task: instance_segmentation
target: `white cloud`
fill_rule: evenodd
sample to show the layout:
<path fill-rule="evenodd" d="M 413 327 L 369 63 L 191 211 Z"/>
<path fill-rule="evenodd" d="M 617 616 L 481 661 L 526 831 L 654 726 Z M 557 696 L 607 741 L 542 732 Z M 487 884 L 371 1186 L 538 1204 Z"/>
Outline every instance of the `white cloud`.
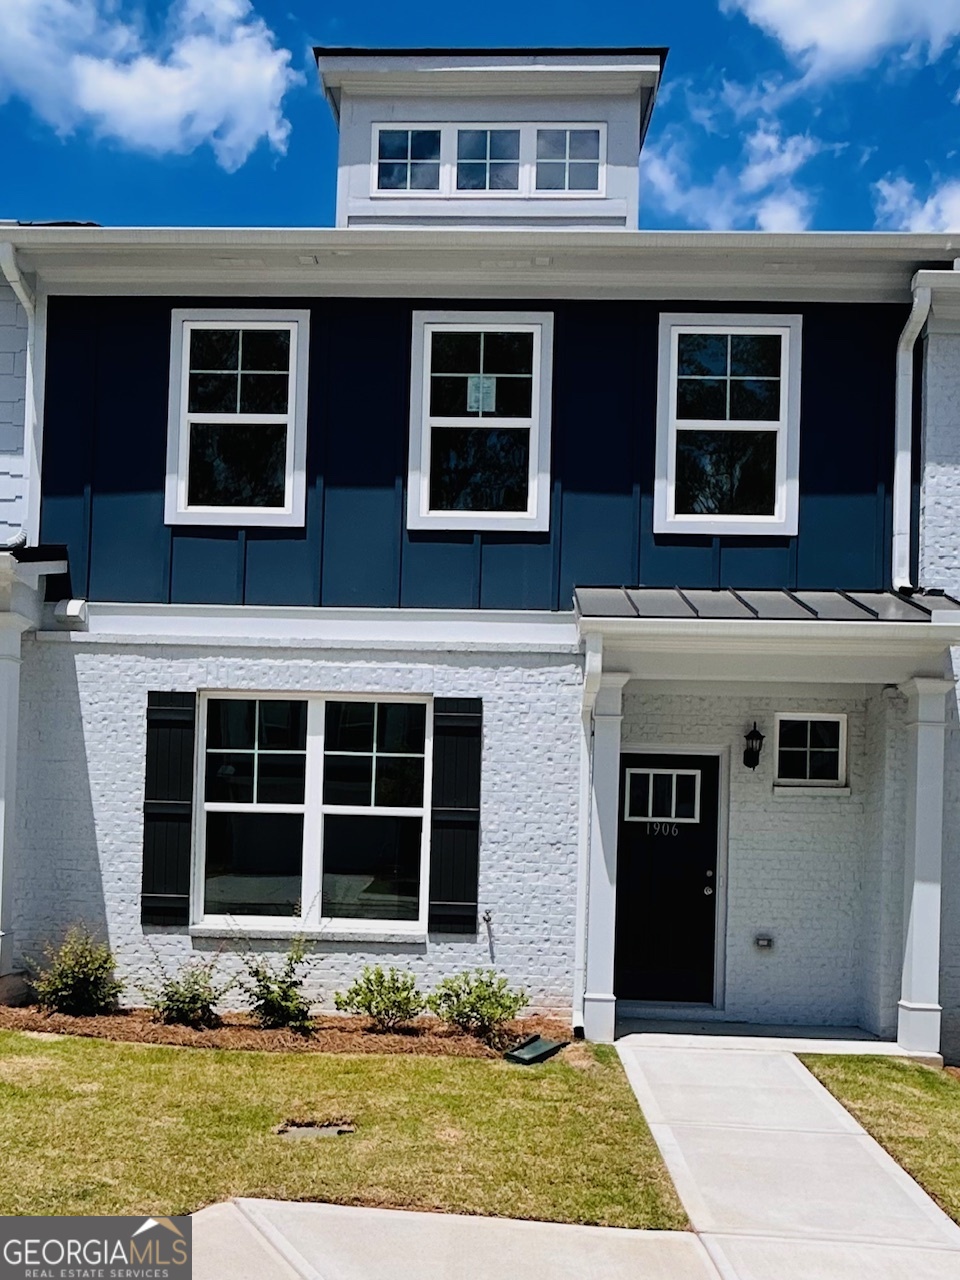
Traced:
<path fill-rule="evenodd" d="M 685 133 L 675 130 L 664 142 L 649 144 L 641 157 L 641 172 L 651 205 L 700 229 L 717 230 L 752 228 L 767 231 L 800 231 L 810 226 L 813 210 L 813 196 L 794 185 L 795 174 L 812 158 L 825 150 L 823 142 L 804 134 L 783 136 L 777 125 L 764 121 L 745 140 L 737 165 L 718 168 L 708 183 L 696 183 L 692 178 Z"/>
<path fill-rule="evenodd" d="M 894 48 L 905 50 L 909 57 L 936 60 L 960 33 L 960 0 L 719 0 L 724 13 L 741 12 L 752 22 L 779 41 L 789 56 L 814 75 L 830 75 L 859 70 L 876 62 L 881 55 Z"/>
<path fill-rule="evenodd" d="M 947 180 L 933 190 L 925 200 L 918 196 L 915 184 L 904 178 L 884 178 L 873 185 L 878 228 L 886 230 L 898 230 L 914 232 L 960 232 L 960 180 Z"/>
<path fill-rule="evenodd" d="M 208 143 L 221 166 L 230 172 L 241 166 L 262 139 L 278 152 L 285 151 L 290 127 L 282 112 L 282 97 L 303 77 L 290 69 L 291 53 L 277 46 L 274 34 L 254 12 L 250 0 L 177 0 L 171 6 L 164 34 L 151 37 L 122 12 L 120 0 L 4 0 L 3 38 L 0 42 L 0 101 L 13 95 L 24 99 L 41 118 L 64 135 L 83 125 L 136 150 L 186 153 Z"/>

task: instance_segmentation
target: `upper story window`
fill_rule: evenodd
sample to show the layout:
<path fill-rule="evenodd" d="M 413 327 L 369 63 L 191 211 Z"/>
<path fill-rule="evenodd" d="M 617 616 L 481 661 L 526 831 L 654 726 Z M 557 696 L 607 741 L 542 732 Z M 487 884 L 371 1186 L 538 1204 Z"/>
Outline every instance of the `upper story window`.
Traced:
<path fill-rule="evenodd" d="M 407 525 L 411 529 L 543 530 L 549 528 L 550 400 L 552 373 L 552 315 L 545 313 L 418 313 L 414 313 L 413 361 L 411 392 L 410 466 Z"/>
<path fill-rule="evenodd" d="M 501 197 L 564 198 L 603 195 L 605 169 L 606 127 L 603 123 L 582 124 L 522 122 L 459 123 L 451 122 L 440 124 L 374 124 L 371 193 L 378 196 L 457 197 L 497 196 Z"/>
<path fill-rule="evenodd" d="M 600 129 L 542 128 L 537 130 L 536 165 L 536 187 L 538 191 L 580 191 L 597 192 L 600 185 Z"/>
<path fill-rule="evenodd" d="M 661 316 L 658 392 L 658 430 L 654 530 L 667 533 L 792 535 L 797 533 L 798 512 L 801 316 L 667 315 Z"/>
<path fill-rule="evenodd" d="M 289 526 L 303 524 L 305 499 L 306 388 L 309 318 L 308 312 L 174 310 L 172 320 L 165 522 L 169 524 Z"/>
<path fill-rule="evenodd" d="M 520 129 L 459 129 L 457 141 L 457 170 L 456 185 L 458 191 L 518 191 L 520 175 Z"/>
<path fill-rule="evenodd" d="M 402 129 L 384 128 L 379 131 L 378 148 L 378 189 L 385 191 L 438 191 L 440 186 L 440 129 Z"/>

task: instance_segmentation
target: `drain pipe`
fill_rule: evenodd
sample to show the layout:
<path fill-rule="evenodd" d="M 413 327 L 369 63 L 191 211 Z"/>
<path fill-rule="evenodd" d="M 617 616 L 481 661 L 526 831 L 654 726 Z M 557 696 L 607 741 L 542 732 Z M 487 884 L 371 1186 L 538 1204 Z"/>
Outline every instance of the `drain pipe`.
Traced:
<path fill-rule="evenodd" d="M 27 315 L 27 341 L 25 379 L 24 432 L 23 448 L 25 489 L 24 502 L 28 505 L 23 517 L 23 529 L 10 540 L 10 545 L 5 545 L 0 549 L 9 550 L 26 544 L 30 517 L 30 496 L 38 472 L 36 406 L 34 382 L 36 319 L 36 296 L 21 274 L 14 246 L 10 241 L 0 241 L 0 270 Z"/>
<path fill-rule="evenodd" d="M 914 287 L 912 309 L 898 343 L 896 365 L 895 451 L 893 489 L 892 572 L 894 590 L 910 592 L 913 588 L 911 565 L 912 537 L 912 467 L 913 445 L 914 357 L 915 344 L 928 318 L 932 302 L 932 293 L 930 287 Z"/>

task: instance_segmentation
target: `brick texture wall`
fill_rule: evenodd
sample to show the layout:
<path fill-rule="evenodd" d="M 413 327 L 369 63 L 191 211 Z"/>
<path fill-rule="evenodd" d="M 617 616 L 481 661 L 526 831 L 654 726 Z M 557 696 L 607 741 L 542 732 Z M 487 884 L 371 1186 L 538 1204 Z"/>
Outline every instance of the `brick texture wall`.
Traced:
<path fill-rule="evenodd" d="M 876 796 L 883 789 L 888 762 L 886 735 L 867 730 L 869 721 L 885 721 L 889 710 L 875 698 L 855 697 L 836 687 L 814 697 L 770 696 L 763 693 L 657 694 L 651 687 L 631 682 L 625 688 L 623 738 L 625 745 L 731 746 L 726 941 L 726 1015 L 733 1019 L 814 1025 L 867 1025 L 880 1032 L 896 1026 L 896 1007 L 889 974 L 900 971 L 894 944 L 878 927 L 892 893 L 902 904 L 902 877 L 874 819 Z M 777 711 L 847 713 L 850 795 L 774 794 L 774 716 Z M 741 762 L 743 735 L 756 719 L 767 737 L 759 767 L 751 772 Z M 753 941 L 760 932 L 774 937 L 773 950 L 759 950 Z"/>
<path fill-rule="evenodd" d="M 576 656 L 355 654 L 348 658 L 264 650 L 220 651 L 153 646 L 137 648 L 26 639 L 22 675 L 18 864 L 15 895 L 18 951 L 34 957 L 72 921 L 83 920 L 108 935 L 127 979 L 148 983 L 160 964 L 170 969 L 193 954 L 209 954 L 221 944 L 165 931 L 144 931 L 138 922 L 147 690 L 214 688 L 303 692 L 410 693 L 479 697 L 484 701 L 480 910 L 493 913 L 490 929 L 482 924 L 478 937 L 400 945 L 321 943 L 312 994 L 326 1003 L 369 962 L 394 963 L 412 969 L 427 988 L 452 969 L 491 964 L 529 992 L 534 1007 L 569 1012 L 573 986 L 577 865 L 581 675 Z M 234 942 L 226 942 L 223 972 L 239 969 Z"/>

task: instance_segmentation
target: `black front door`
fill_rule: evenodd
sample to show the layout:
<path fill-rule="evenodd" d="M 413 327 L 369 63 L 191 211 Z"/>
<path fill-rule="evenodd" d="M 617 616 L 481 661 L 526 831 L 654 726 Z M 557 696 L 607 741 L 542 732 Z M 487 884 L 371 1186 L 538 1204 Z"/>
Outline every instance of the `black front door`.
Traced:
<path fill-rule="evenodd" d="M 719 797 L 719 758 L 710 756 L 629 754 L 621 757 L 620 819 L 618 840 L 615 993 L 621 1000 L 714 1003 Z"/>

